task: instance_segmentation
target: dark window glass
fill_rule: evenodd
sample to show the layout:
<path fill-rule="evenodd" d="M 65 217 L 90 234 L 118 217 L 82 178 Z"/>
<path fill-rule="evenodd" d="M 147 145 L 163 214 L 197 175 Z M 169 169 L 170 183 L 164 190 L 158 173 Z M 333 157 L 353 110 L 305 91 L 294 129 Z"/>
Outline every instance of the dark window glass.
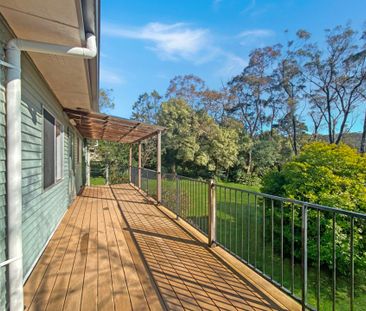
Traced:
<path fill-rule="evenodd" d="M 44 119 L 43 117 L 44 131 L 43 130 L 44 135 L 43 144 L 44 152 L 44 159 L 43 163 L 44 167 L 44 188 L 47 188 L 52 185 L 55 181 L 55 118 L 45 110 L 43 112 Z"/>

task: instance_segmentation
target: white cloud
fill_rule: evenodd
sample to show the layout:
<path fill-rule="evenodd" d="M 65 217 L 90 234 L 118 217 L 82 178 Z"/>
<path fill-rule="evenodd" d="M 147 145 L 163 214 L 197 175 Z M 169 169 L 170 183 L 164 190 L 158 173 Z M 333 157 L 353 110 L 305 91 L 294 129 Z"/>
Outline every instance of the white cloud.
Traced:
<path fill-rule="evenodd" d="M 138 28 L 124 27 L 108 24 L 103 25 L 103 34 L 106 35 L 116 37 L 147 41 L 153 44 L 149 48 L 156 52 L 161 58 L 173 60 L 182 59 L 191 59 L 204 49 L 209 40 L 209 33 L 207 29 L 189 27 L 189 25 L 184 23 L 166 24 L 155 22 L 157 23 L 150 23 Z"/>
<path fill-rule="evenodd" d="M 240 44 L 244 46 L 259 46 L 265 38 L 273 37 L 275 34 L 275 32 L 269 29 L 250 29 L 252 30 L 247 30 L 243 31 L 236 36 L 240 39 Z"/>
<path fill-rule="evenodd" d="M 196 66 L 200 66 L 209 63 L 215 64 L 220 69 L 214 69 L 217 75 L 225 79 L 241 72 L 247 63 L 246 61 L 239 56 L 226 50 L 219 42 L 216 42 L 215 38 L 208 29 L 199 28 L 195 28 L 186 23 L 181 23 L 167 24 L 155 22 L 156 23 L 149 23 L 141 27 L 126 27 L 110 24 L 104 24 L 102 28 L 103 34 L 111 37 L 138 40 L 149 43 L 146 48 L 153 51 L 161 60 L 175 61 L 184 60 Z M 102 74 L 102 80 L 107 80 L 111 83 L 122 83 L 113 73 Z M 246 36 L 244 32 L 240 36 L 230 37 L 233 39 L 242 39 Z"/>
<path fill-rule="evenodd" d="M 243 38 L 250 37 L 254 38 L 253 37 L 259 38 L 257 37 L 269 37 L 274 35 L 274 33 L 272 30 L 264 29 L 254 29 L 250 30 L 242 31 L 243 32 L 239 33 L 238 37 Z"/>
<path fill-rule="evenodd" d="M 125 83 L 125 79 L 120 75 L 113 71 L 105 68 L 101 68 L 100 73 L 100 79 L 102 84 L 111 85 L 120 85 Z"/>

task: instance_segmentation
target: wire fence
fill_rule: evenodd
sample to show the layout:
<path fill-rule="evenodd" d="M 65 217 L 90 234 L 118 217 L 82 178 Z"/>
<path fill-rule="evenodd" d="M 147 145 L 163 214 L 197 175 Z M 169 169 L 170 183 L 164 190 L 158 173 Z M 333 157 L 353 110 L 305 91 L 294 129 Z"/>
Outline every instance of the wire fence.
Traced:
<path fill-rule="evenodd" d="M 302 304 L 303 309 L 318 310 L 362 310 L 366 302 L 366 276 L 365 272 L 366 258 L 366 214 L 319 205 L 220 185 L 214 185 L 216 215 L 215 242 Z M 210 186 L 208 182 L 189 178 L 173 174 L 162 174 L 162 204 L 206 235 L 209 230 L 209 218 Z M 142 178 L 141 187 L 148 194 L 156 198 L 156 171 L 141 169 Z M 138 169 L 132 168 L 132 182 L 138 187 Z"/>

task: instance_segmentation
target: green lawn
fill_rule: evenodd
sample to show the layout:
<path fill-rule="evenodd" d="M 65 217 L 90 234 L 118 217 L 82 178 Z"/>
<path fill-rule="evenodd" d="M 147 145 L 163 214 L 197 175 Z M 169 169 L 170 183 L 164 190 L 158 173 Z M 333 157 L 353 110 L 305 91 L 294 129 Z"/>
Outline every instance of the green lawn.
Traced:
<path fill-rule="evenodd" d="M 90 183 L 92 186 L 105 185 L 106 182 L 104 177 L 91 177 L 90 179 Z"/>
<path fill-rule="evenodd" d="M 287 255 L 284 259 L 284 274 L 281 278 L 280 226 L 280 205 L 274 202 L 274 236 L 273 259 L 272 264 L 271 213 L 271 202 L 246 191 L 259 192 L 259 187 L 232 183 L 219 182 L 216 188 L 217 216 L 217 241 L 233 253 L 263 272 L 271 278 L 293 292 L 296 296 L 301 297 L 301 263 L 295 260 L 292 271 L 291 258 L 288 244 L 284 245 Z M 207 234 L 208 222 L 208 186 L 206 182 L 185 178 L 181 178 L 178 183 L 175 179 L 163 178 L 162 183 L 162 196 L 163 204 L 203 232 Z M 320 301 L 321 310 L 332 310 L 332 281 L 331 272 L 321 268 Z M 336 310 L 349 310 L 349 278 L 338 276 L 337 281 Z M 362 310 L 366 303 L 366 285 L 364 272 L 358 271 L 356 266 L 355 310 Z M 316 300 L 317 268 L 309 264 L 308 271 L 308 301 L 311 305 L 316 306 Z M 156 179 L 143 179 L 142 188 L 152 196 L 156 196 Z M 300 249 L 301 241 L 301 230 L 295 230 L 295 250 Z M 284 225 L 284 230 L 291 230 L 290 223 Z M 309 231 L 315 229 L 309 223 Z M 179 201 L 176 195 L 179 191 Z"/>

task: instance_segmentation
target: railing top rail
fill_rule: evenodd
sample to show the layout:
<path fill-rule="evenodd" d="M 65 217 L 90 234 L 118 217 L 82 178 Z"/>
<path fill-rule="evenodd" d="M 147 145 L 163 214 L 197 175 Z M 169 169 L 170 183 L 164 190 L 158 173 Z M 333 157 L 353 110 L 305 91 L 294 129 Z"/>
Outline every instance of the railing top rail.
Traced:
<path fill-rule="evenodd" d="M 144 171 L 156 173 L 158 171 L 154 170 L 145 168 L 141 168 L 142 171 Z"/>
<path fill-rule="evenodd" d="M 262 193 L 249 190 L 241 189 L 233 187 L 217 184 L 214 186 L 226 189 L 233 190 L 269 199 L 280 201 L 286 203 L 290 203 L 298 205 L 305 206 L 310 208 L 327 212 L 335 213 L 343 215 L 360 219 L 366 220 L 366 214 L 342 209 L 340 208 L 331 207 L 313 203 L 303 201 L 294 199 L 279 197 L 279 196 Z M 206 180 L 201 180 L 183 176 L 175 174 L 168 173 L 163 175 L 174 176 L 182 180 L 186 180 L 208 184 Z M 142 170 L 148 171 L 157 173 L 156 171 L 150 169 L 142 168 Z"/>
<path fill-rule="evenodd" d="M 176 175 L 179 179 L 193 181 L 193 182 L 197 182 L 206 184 L 209 183 L 205 180 L 196 179 L 188 177 L 187 177 L 180 175 Z"/>
<path fill-rule="evenodd" d="M 328 212 L 336 213 L 348 216 L 366 220 L 366 214 L 333 207 L 325 206 L 319 204 L 311 203 L 294 199 L 280 197 L 278 196 L 262 193 L 248 190 L 242 189 L 221 185 L 216 184 L 216 188 L 217 187 L 233 190 L 250 194 L 270 199 L 276 200 L 287 203 L 292 203 L 298 205 L 309 207 L 318 210 L 320 210 Z"/>

